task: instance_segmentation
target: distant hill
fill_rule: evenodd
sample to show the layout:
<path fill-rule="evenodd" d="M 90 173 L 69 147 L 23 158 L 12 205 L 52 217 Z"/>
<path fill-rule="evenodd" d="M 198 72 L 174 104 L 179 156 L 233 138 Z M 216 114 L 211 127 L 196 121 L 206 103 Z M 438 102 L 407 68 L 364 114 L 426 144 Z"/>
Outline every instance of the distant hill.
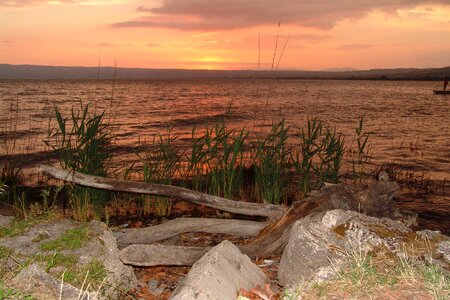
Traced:
<path fill-rule="evenodd" d="M 327 72 L 341 72 L 352 71 L 356 71 L 359 69 L 351 68 L 328 68 L 330 69 L 325 69 L 322 71 Z"/>
<path fill-rule="evenodd" d="M 314 71 L 286 71 L 282 70 L 276 71 L 240 70 L 196 70 L 174 69 L 154 69 L 132 68 L 96 67 L 74 67 L 0 64 L 0 79 L 114 79 L 167 79 L 171 78 L 176 79 L 199 78 L 272 78 L 295 79 L 353 79 L 358 80 L 362 79 L 377 80 L 440 80 L 445 76 L 450 76 L 450 67 L 422 69 L 388 69 L 354 70 Z"/>

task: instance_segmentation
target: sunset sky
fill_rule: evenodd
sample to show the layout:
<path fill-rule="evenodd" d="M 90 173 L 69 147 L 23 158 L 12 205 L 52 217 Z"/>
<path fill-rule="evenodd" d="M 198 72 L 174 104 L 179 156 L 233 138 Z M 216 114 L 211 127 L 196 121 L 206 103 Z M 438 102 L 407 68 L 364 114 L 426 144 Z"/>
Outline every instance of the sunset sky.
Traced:
<path fill-rule="evenodd" d="M 410 67 L 442 67 L 450 65 L 450 0 L 278 0 L 49 0 L 0 0 L 0 63 L 78 66 L 96 66 L 99 62 L 103 66 L 114 65 L 115 60 L 120 67 L 209 69 L 287 69 L 319 70 L 337 68 L 355 68 L 360 69 Z"/>

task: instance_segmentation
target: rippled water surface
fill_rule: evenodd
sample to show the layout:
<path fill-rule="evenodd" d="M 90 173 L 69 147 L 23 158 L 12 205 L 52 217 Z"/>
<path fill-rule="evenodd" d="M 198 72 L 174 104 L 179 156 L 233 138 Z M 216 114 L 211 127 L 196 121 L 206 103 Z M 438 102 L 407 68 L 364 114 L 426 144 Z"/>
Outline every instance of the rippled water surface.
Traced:
<path fill-rule="evenodd" d="M 432 82 L 365 81 L 299 80 L 268 80 L 195 79 L 187 80 L 119 81 L 0 81 L 0 161 L 12 159 L 26 168 L 45 161 L 47 157 L 43 141 L 47 135 L 50 119 L 56 105 L 67 115 L 73 105 L 79 106 L 80 101 L 106 113 L 106 120 L 113 124 L 116 137 L 114 156 L 117 162 L 130 163 L 138 159 L 134 153 L 140 140 L 151 140 L 154 134 L 164 132 L 171 127 L 180 137 L 179 142 L 186 146 L 193 126 L 200 129 L 220 118 L 230 108 L 229 126 L 236 128 L 246 127 L 254 136 L 267 130 L 272 122 L 284 117 L 291 126 L 305 127 L 307 117 L 318 117 L 328 125 L 345 135 L 347 147 L 354 146 L 356 127 L 361 116 L 364 116 L 366 132 L 371 132 L 369 141 L 373 158 L 371 168 L 386 163 L 412 172 L 413 176 L 423 177 L 439 183 L 443 187 L 434 192 L 404 190 L 397 200 L 401 207 L 418 212 L 422 226 L 441 230 L 450 234 L 449 184 L 450 174 L 450 97 L 433 95 L 432 91 L 436 84 Z M 348 160 L 343 166 L 343 172 L 350 171 Z"/>
<path fill-rule="evenodd" d="M 0 81 L 0 126 L 2 137 L 0 155 L 38 152 L 44 149 L 43 140 L 47 134 L 48 120 L 53 113 L 53 105 L 66 112 L 81 100 L 100 110 L 106 110 L 108 120 L 115 125 L 118 145 L 134 146 L 139 139 L 148 138 L 171 127 L 185 139 L 189 136 L 193 126 L 200 128 L 218 118 L 231 106 L 230 127 L 245 127 L 253 132 L 259 132 L 272 121 L 284 117 L 290 125 L 304 127 L 307 117 L 317 117 L 344 134 L 348 145 L 354 141 L 354 129 L 362 115 L 365 119 L 365 129 L 371 133 L 370 142 L 375 164 L 390 163 L 415 171 L 423 171 L 435 178 L 448 178 L 450 173 L 450 97 L 433 95 L 432 91 L 436 84 L 432 82 L 298 80 L 195 79 L 183 80 L 119 81 Z"/>

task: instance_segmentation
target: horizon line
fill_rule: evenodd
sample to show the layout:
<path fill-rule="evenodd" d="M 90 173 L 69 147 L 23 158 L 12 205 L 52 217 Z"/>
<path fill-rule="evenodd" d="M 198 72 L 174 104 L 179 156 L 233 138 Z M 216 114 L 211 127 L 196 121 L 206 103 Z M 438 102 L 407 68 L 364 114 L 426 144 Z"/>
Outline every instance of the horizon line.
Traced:
<path fill-rule="evenodd" d="M 359 69 L 351 67 L 332 67 L 324 69 L 313 70 L 309 69 L 280 69 L 276 70 L 266 69 L 199 69 L 195 68 L 191 69 L 187 68 L 163 68 L 141 67 L 136 67 L 118 66 L 108 65 L 102 66 L 94 65 L 90 66 L 74 65 L 76 66 L 64 65 L 33 64 L 25 63 L 21 64 L 1 63 L 0 61 L 0 65 L 4 65 L 20 67 L 22 66 L 39 67 L 66 68 L 90 68 L 99 69 L 103 68 L 124 69 L 151 70 L 162 70 L 185 71 L 209 71 L 216 72 L 214 71 L 233 72 L 245 71 L 260 72 L 268 72 L 272 73 L 283 72 L 329 72 L 334 73 L 351 72 L 362 71 L 385 70 L 418 70 L 437 69 L 441 69 L 450 68 L 450 65 L 446 66 L 438 67 L 396 67 L 382 68 L 382 67 L 363 69 Z"/>

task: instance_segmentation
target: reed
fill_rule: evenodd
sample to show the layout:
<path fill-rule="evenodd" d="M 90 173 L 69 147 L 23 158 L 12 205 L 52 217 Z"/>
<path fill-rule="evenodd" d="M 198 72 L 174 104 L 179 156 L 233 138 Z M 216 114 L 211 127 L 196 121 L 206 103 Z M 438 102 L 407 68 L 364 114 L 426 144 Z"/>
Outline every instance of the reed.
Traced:
<path fill-rule="evenodd" d="M 16 137 L 18 131 L 19 121 L 20 120 L 19 115 L 19 98 L 16 98 L 16 100 L 11 99 L 9 104 L 9 108 L 6 108 L 4 112 L 5 112 L 1 119 L 1 137 L 0 142 L 2 143 L 2 147 L 1 151 L 8 155 L 14 154 L 17 152 Z"/>
<path fill-rule="evenodd" d="M 119 215 L 120 209 L 120 204 L 124 202 L 130 202 L 135 200 L 135 196 L 131 194 L 127 193 L 116 192 L 112 192 L 110 200 L 108 204 L 104 209 L 105 214 L 104 215 L 104 220 L 108 225 L 111 213 L 116 213 L 114 214 Z M 113 174 L 114 178 L 127 181 L 132 180 L 134 169 L 134 164 L 131 165 L 119 167 L 114 170 Z"/>
<path fill-rule="evenodd" d="M 64 117 L 57 107 L 54 108 L 57 125 L 49 130 L 48 135 L 48 140 L 44 142 L 55 152 L 62 168 L 92 175 L 103 176 L 107 176 L 107 164 L 111 157 L 110 150 L 110 133 L 108 129 L 108 125 L 104 121 L 104 113 L 90 112 L 89 105 L 84 106 L 80 101 L 80 107 L 76 108 L 72 107 L 71 112 L 69 117 Z M 106 202 L 108 193 L 104 191 L 76 186 L 72 186 L 67 189 L 71 206 L 76 219 L 85 220 L 89 217 L 92 208 L 98 209 Z"/>
<path fill-rule="evenodd" d="M 178 137 L 178 136 L 172 134 L 172 129 L 169 129 L 165 135 L 160 134 L 154 137 L 149 151 L 146 152 L 143 157 L 141 156 L 140 158 L 143 164 L 143 178 L 144 182 L 151 182 L 170 185 L 172 180 L 179 171 L 179 167 L 182 155 L 181 151 L 174 145 Z M 172 204 L 172 200 L 166 197 L 152 197 L 146 196 L 143 198 L 144 204 L 144 213 L 149 213 L 150 209 L 150 203 L 151 199 L 155 199 L 156 209 L 157 214 L 164 216 L 170 214 Z"/>
<path fill-rule="evenodd" d="M 6 156 L 5 161 L 0 161 L 0 185 L 2 188 L 2 193 L 0 193 L 0 201 L 12 206 L 15 209 L 21 211 L 25 203 L 22 201 L 26 200 L 25 194 L 21 186 L 23 185 L 24 177 L 23 169 L 7 158 L 11 155 L 18 154 L 19 150 L 17 143 L 19 123 L 20 118 L 19 117 L 19 98 L 9 100 L 8 108 L 5 106 L 4 115 L 1 116 L 0 139 L 0 154 Z"/>
<path fill-rule="evenodd" d="M 273 123 L 271 129 L 266 138 L 258 142 L 258 148 L 256 153 L 255 168 L 255 179 L 259 193 L 263 200 L 264 201 L 269 203 L 278 204 L 282 202 L 285 188 L 287 183 L 287 176 L 290 168 L 289 163 L 291 151 L 287 149 L 287 144 L 289 127 L 286 127 L 284 119 L 277 123 Z"/>
<path fill-rule="evenodd" d="M 339 183 L 339 172 L 342 165 L 342 161 L 345 151 L 345 144 L 344 137 L 333 130 L 325 127 L 321 121 L 315 118 L 311 120 L 308 117 L 307 124 L 307 130 L 299 130 L 295 136 L 300 139 L 300 150 L 293 155 L 293 162 L 294 168 L 298 176 L 298 184 L 299 190 L 302 196 L 307 196 L 313 187 L 313 181 L 317 188 L 325 182 Z"/>
<path fill-rule="evenodd" d="M 405 187 L 419 191 L 429 193 L 435 193 L 444 192 L 446 189 L 447 179 L 440 179 L 432 178 L 430 175 L 423 171 L 423 172 L 404 169 L 398 166 L 388 164 L 384 164 L 376 167 L 372 174 L 375 179 L 379 179 L 383 175 L 387 175 L 390 180 L 397 182 L 400 186 Z"/>
<path fill-rule="evenodd" d="M 191 135 L 191 151 L 186 157 L 187 164 L 184 170 L 184 176 L 186 180 L 190 181 L 192 190 L 201 191 L 206 191 L 205 172 L 206 159 L 205 142 L 205 135 L 197 136 L 196 129 L 197 128 L 193 127 Z"/>
<path fill-rule="evenodd" d="M 308 118 L 307 123 L 307 130 L 301 129 L 295 136 L 299 138 L 301 142 L 300 150 L 293 157 L 293 162 L 294 168 L 299 177 L 298 184 L 299 190 L 302 196 L 308 195 L 311 189 L 311 185 L 313 166 L 313 159 L 321 150 L 319 139 L 322 133 L 322 123 L 315 118 L 311 120 Z"/>
<path fill-rule="evenodd" d="M 361 117 L 358 124 L 358 127 L 355 128 L 356 136 L 356 145 L 357 145 L 355 157 L 351 160 L 352 166 L 352 176 L 355 183 L 360 182 L 365 174 L 365 168 L 369 160 L 370 149 L 367 142 L 371 133 L 366 132 L 363 127 L 364 125 L 364 119 L 365 118 Z"/>
<path fill-rule="evenodd" d="M 22 208 L 26 206 L 25 202 L 26 198 L 25 192 L 22 187 L 23 183 L 23 170 L 19 167 L 15 167 L 9 160 L 1 166 L 0 177 L 0 186 L 2 186 L 2 191 L 3 191 L 0 195 L 0 201 L 13 206 L 16 210 L 22 211 Z"/>
<path fill-rule="evenodd" d="M 320 145 L 321 150 L 318 154 L 320 161 L 319 166 L 315 170 L 319 176 L 319 184 L 324 182 L 339 183 L 339 172 L 342 165 L 342 159 L 344 155 L 345 151 L 345 144 L 344 137 L 341 135 L 336 133 L 336 130 L 331 130 L 326 127 L 325 132 Z"/>
<path fill-rule="evenodd" d="M 288 203 L 290 195 L 297 192 L 303 197 L 307 196 L 312 188 L 318 187 L 325 182 L 339 183 L 339 174 L 345 149 L 344 137 L 336 131 L 326 128 L 321 121 L 315 118 L 307 120 L 307 127 L 291 135 L 291 130 L 284 119 L 273 123 L 269 130 L 262 139 L 249 142 L 250 132 L 243 128 L 239 130 L 229 128 L 225 116 L 199 133 L 196 128 L 192 128 L 190 149 L 185 152 L 181 151 L 178 137 L 170 127 L 166 133 L 155 135 L 146 150 L 138 156 L 143 166 L 141 176 L 143 181 L 169 185 L 174 184 L 174 179 L 181 179 L 184 185 L 195 190 L 231 199 L 238 199 L 251 192 L 250 198 L 276 204 Z M 69 116 L 64 116 L 59 109 L 54 107 L 56 126 L 50 127 L 46 143 L 57 155 L 60 164 L 62 168 L 98 176 L 105 176 L 111 172 L 107 169 L 110 158 L 111 133 L 108 129 L 108 123 L 104 123 L 104 113 L 90 112 L 89 107 L 80 103 L 80 107 L 71 109 Z M 110 195 L 102 191 L 75 186 L 67 186 L 67 190 L 74 217 L 80 220 L 85 220 L 92 216 L 94 207 L 99 208 L 103 205 Z M 155 207 L 156 215 L 165 216 L 171 214 L 172 198 L 143 196 L 138 198 L 142 205 L 144 215 L 149 215 Z M 366 155 L 367 134 L 363 132 L 361 120 L 357 132 L 362 154 Z M 300 147 L 294 152 L 288 141 L 293 138 L 299 139 Z M 131 179 L 131 168 L 123 173 L 124 179 Z M 244 170 L 249 170 L 246 174 L 246 186 L 243 188 Z M 119 195 L 111 194 L 117 203 Z M 298 178 L 297 182 L 291 178 Z"/>
<path fill-rule="evenodd" d="M 239 192 L 242 186 L 242 179 L 244 164 L 243 145 L 249 133 L 244 129 L 237 131 L 228 129 L 224 120 L 219 120 L 210 128 L 207 127 L 204 140 L 205 146 L 205 161 L 207 169 L 209 193 L 231 199 Z"/>

